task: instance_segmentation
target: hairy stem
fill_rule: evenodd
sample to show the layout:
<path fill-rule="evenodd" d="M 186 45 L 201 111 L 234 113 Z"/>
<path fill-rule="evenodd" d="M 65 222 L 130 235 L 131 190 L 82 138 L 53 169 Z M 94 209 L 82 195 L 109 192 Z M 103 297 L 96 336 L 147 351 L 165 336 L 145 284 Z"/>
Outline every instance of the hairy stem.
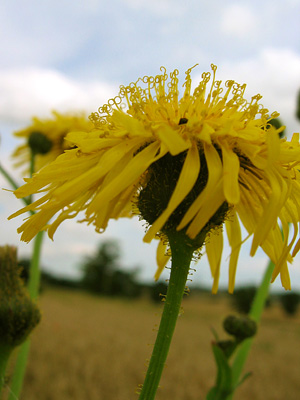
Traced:
<path fill-rule="evenodd" d="M 145 380 L 140 395 L 139 400 L 154 400 L 167 357 L 180 309 L 190 265 L 193 252 L 192 248 L 187 245 L 179 235 L 168 236 L 171 249 L 172 259 L 172 264 L 169 284 L 166 297 L 160 324 Z"/>

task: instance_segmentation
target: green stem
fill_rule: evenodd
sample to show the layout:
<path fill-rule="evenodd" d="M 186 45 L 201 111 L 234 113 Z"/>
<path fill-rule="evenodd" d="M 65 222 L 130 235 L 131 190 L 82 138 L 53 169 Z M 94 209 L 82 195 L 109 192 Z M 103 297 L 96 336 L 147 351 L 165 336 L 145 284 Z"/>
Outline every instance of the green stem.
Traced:
<path fill-rule="evenodd" d="M 3 167 L 0 163 L 0 171 L 2 174 L 10 184 L 14 190 L 17 190 L 18 188 L 18 186 L 14 179 L 11 176 Z M 30 199 L 28 198 L 22 198 L 22 200 L 25 204 L 27 206 L 31 204 Z M 31 214 L 33 214 L 33 211 L 30 211 Z"/>
<path fill-rule="evenodd" d="M 35 300 L 38 298 L 39 289 L 40 283 L 40 267 L 39 269 L 40 261 L 41 250 L 42 240 L 44 235 L 44 231 L 40 231 L 36 236 L 34 242 L 33 253 L 30 265 L 30 270 L 28 286 L 28 290 L 31 298 Z"/>
<path fill-rule="evenodd" d="M 35 171 L 35 154 L 32 150 L 31 152 L 30 165 L 30 177 L 32 177 Z M 30 195 L 28 199 L 28 203 L 31 204 L 32 202 L 32 195 Z"/>
<path fill-rule="evenodd" d="M 22 388 L 26 370 L 27 362 L 30 346 L 30 341 L 28 338 L 20 347 L 17 358 L 14 370 L 11 386 L 11 390 L 9 400 L 14 400 L 19 397 Z M 31 260 L 30 269 L 28 288 L 29 293 L 31 298 L 35 300 L 38 298 L 39 289 L 40 283 L 40 272 L 39 265 L 41 249 L 42 240 L 44 231 L 40 231 L 37 235 L 34 242 L 33 255 Z"/>
<path fill-rule="evenodd" d="M 5 373 L 8 360 L 12 351 L 12 348 L 8 346 L 0 346 L 0 396 L 2 391 L 2 390 L 5 385 Z"/>
<path fill-rule="evenodd" d="M 26 370 L 27 362 L 30 346 L 30 341 L 27 339 L 19 348 L 15 367 L 10 387 L 10 391 L 9 400 L 15 400 L 19 398 L 22 389 L 23 383 L 24 378 Z"/>
<path fill-rule="evenodd" d="M 9 400 L 14 400 L 19 397 L 21 392 L 25 375 L 28 357 L 30 346 L 30 341 L 28 338 L 20 347 L 15 365 L 14 372 L 12 380 L 11 389 Z M 40 262 L 41 248 L 44 231 L 40 231 L 36 236 L 34 241 L 33 252 L 30 265 L 28 288 L 29 294 L 32 300 L 37 300 L 39 292 L 40 282 L 40 267 L 39 269 Z M 30 176 L 32 176 L 34 169 L 34 165 L 35 157 L 33 152 L 31 156 L 30 171 Z M 31 196 L 28 200 L 30 204 L 32 199 Z"/>
<path fill-rule="evenodd" d="M 259 323 L 268 296 L 272 273 L 274 268 L 274 264 L 270 261 L 265 272 L 262 282 L 256 293 L 249 315 L 252 319 Z M 252 346 L 253 338 L 244 341 L 239 347 L 233 362 L 232 368 L 232 372 L 233 386 L 238 385 L 242 371 L 248 356 L 251 346 Z M 226 400 L 233 400 L 233 394 L 226 398 Z"/>
<path fill-rule="evenodd" d="M 14 180 L 10 175 L 4 168 L 0 163 L 0 171 L 2 174 L 10 184 L 13 188 L 15 191 L 18 187 L 18 186 Z"/>
<path fill-rule="evenodd" d="M 192 248 L 185 244 L 180 235 L 169 235 L 168 239 L 170 244 L 172 257 L 172 264 L 170 278 L 162 316 L 155 344 L 153 350 L 145 380 L 140 395 L 139 400 L 153 400 L 155 397 L 168 353 L 175 328 L 180 309 L 190 265 L 193 252 Z"/>

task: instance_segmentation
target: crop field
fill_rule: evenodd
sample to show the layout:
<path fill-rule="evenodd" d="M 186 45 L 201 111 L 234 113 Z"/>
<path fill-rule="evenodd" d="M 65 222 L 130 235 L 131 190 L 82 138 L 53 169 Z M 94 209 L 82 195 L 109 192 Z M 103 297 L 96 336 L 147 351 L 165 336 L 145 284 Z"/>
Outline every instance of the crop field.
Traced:
<path fill-rule="evenodd" d="M 57 289 L 46 289 L 42 295 L 40 302 L 43 315 L 43 320 L 32 336 L 32 345 L 24 389 L 20 400 L 123 400 L 138 399 L 136 392 L 138 385 L 142 383 L 163 305 L 151 303 L 148 299 L 134 300 L 109 299 L 74 291 Z M 169 356 L 157 396 L 157 400 L 202 400 L 214 383 L 216 370 L 210 345 L 213 338 L 211 327 L 215 329 L 222 338 L 226 338 L 221 326 L 223 320 L 232 310 L 227 297 L 208 295 L 196 295 L 184 300 L 183 307 L 184 312 L 179 319 Z M 250 400 L 298 400 L 300 396 L 300 317 L 299 313 L 292 318 L 285 315 L 276 304 L 264 311 L 263 318 L 244 372 L 253 371 L 252 375 L 236 392 L 235 399 Z"/>

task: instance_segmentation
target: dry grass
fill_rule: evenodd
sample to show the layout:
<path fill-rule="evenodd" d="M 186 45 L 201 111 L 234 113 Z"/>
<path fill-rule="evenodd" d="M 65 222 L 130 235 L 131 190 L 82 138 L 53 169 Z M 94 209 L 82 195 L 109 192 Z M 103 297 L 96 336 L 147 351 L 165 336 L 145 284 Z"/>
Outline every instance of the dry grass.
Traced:
<path fill-rule="evenodd" d="M 143 382 L 143 377 L 146 370 L 146 360 L 151 354 L 151 344 L 155 339 L 155 326 L 159 321 L 162 305 L 153 305 L 146 300 L 138 301 L 126 301 L 106 299 L 91 296 L 87 294 L 60 290 L 46 290 L 41 299 L 41 305 L 43 312 L 43 321 L 32 337 L 32 346 L 24 390 L 21 400 L 118 400 L 137 399 L 135 392 L 137 385 Z M 205 395 L 214 382 L 215 367 L 210 346 L 212 335 L 209 327 L 213 326 L 221 333 L 221 321 L 230 311 L 227 300 L 217 297 L 192 298 L 184 301 L 184 313 L 179 319 L 172 346 L 156 400 L 198 400 L 205 399 Z M 299 315 L 295 318 L 285 317 L 280 309 L 273 307 L 265 311 L 261 326 L 250 355 L 246 369 L 254 372 L 253 376 L 238 389 L 235 399 L 252 400 L 298 400 L 300 396 L 300 320 Z"/>

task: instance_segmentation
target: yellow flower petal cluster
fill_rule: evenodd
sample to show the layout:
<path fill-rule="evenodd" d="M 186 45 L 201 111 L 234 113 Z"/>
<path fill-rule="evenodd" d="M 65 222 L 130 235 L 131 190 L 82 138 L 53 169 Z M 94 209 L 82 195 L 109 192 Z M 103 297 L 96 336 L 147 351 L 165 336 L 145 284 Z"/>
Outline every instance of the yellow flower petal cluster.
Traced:
<path fill-rule="evenodd" d="M 25 143 L 17 147 L 12 156 L 16 160 L 15 167 L 23 166 L 25 165 L 28 170 L 31 155 L 28 143 L 31 133 L 39 133 L 45 136 L 52 144 L 50 150 L 44 154 L 37 154 L 35 158 L 35 171 L 37 171 L 47 164 L 52 161 L 65 150 L 69 148 L 69 146 L 64 139 L 68 132 L 73 131 L 89 131 L 94 127 L 90 120 L 83 115 L 67 114 L 61 114 L 53 110 L 52 114 L 52 118 L 41 119 L 34 117 L 31 124 L 27 127 L 14 133 L 15 136 L 19 138 L 25 139 Z"/>
<path fill-rule="evenodd" d="M 90 117 L 96 127 L 91 133 L 77 132 L 67 134 L 67 141 L 76 148 L 67 151 L 42 170 L 15 192 L 17 198 L 46 191 L 37 201 L 10 216 L 14 217 L 29 210 L 38 211 L 19 228 L 23 240 L 28 242 L 42 229 L 47 229 L 51 238 L 61 222 L 68 218 L 73 218 L 81 211 L 85 211 L 85 222 L 95 225 L 97 231 L 102 232 L 106 227 L 110 218 L 117 218 L 134 214 L 145 189 L 150 182 L 169 184 L 164 171 L 155 167 L 165 164 L 168 170 L 173 170 L 172 163 L 176 159 L 177 180 L 163 208 L 159 208 L 155 217 L 151 217 L 150 226 L 144 238 L 144 242 L 149 242 L 161 232 L 166 232 L 170 220 L 178 231 L 183 230 L 190 239 L 196 238 L 203 230 L 207 231 L 205 246 L 214 281 L 213 291 L 217 291 L 224 235 L 225 231 L 232 250 L 229 263 L 229 292 L 233 291 L 238 257 L 243 240 L 241 230 L 242 224 L 252 238 L 251 257 L 260 246 L 275 264 L 273 279 L 280 273 L 283 286 L 289 290 L 290 282 L 287 264 L 300 249 L 300 241 L 297 237 L 300 218 L 300 177 L 299 173 L 300 155 L 299 134 L 294 134 L 290 141 L 278 137 L 282 129 L 277 129 L 268 122 L 279 114 L 271 114 L 259 104 L 260 95 L 253 96 L 248 103 L 243 97 L 246 86 L 230 80 L 223 84 L 215 78 L 216 66 L 212 65 L 212 73 L 203 73 L 201 82 L 192 91 L 191 68 L 186 73 L 183 89 L 179 87 L 178 70 L 168 74 L 163 67 L 157 76 L 146 76 L 127 86 L 121 86 L 119 94 Z M 165 246 L 162 240 L 158 247 L 158 277 L 166 261 Z M 220 221 L 214 222 L 215 217 L 224 205 L 226 209 L 224 233 Z M 154 213 L 162 193 L 153 193 Z M 47 226 L 47 222 L 56 214 L 55 219 Z M 289 224 L 292 224 L 292 234 L 289 234 Z"/>

